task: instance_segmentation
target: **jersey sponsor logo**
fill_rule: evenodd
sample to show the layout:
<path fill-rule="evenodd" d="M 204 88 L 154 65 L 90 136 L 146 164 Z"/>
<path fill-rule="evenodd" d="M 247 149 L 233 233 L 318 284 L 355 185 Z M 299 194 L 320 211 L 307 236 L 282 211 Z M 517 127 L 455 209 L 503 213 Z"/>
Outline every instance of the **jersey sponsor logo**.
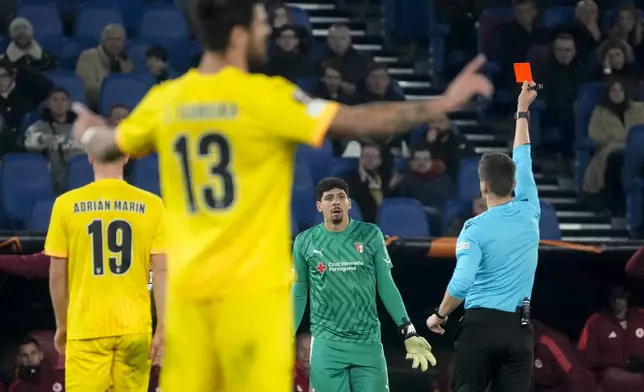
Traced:
<path fill-rule="evenodd" d="M 617 338 L 617 336 L 615 332 L 613 331 L 609 334 L 608 338 L 611 339 Z"/>
<path fill-rule="evenodd" d="M 322 249 L 318 250 L 312 250 L 312 254 L 317 254 L 321 256 L 323 256 L 322 251 L 324 250 Z"/>
<path fill-rule="evenodd" d="M 638 328 L 635 333 L 636 336 L 641 339 L 642 338 L 644 337 L 644 329 L 640 328 Z"/>
<path fill-rule="evenodd" d="M 362 261 L 341 261 L 339 262 L 328 262 L 328 268 L 329 272 L 339 272 L 356 271 L 358 267 L 365 265 Z"/>
<path fill-rule="evenodd" d="M 466 250 L 470 248 L 470 243 L 468 242 L 460 242 L 462 243 L 458 243 L 456 247 L 456 251 L 462 250 Z"/>
<path fill-rule="evenodd" d="M 319 262 L 316 268 L 316 269 L 320 274 L 324 274 L 327 269 L 326 265 L 324 263 L 320 262 Z"/>
<path fill-rule="evenodd" d="M 536 359 L 534 363 L 535 367 L 535 368 L 540 369 L 543 367 L 543 364 L 541 360 L 540 359 Z"/>
<path fill-rule="evenodd" d="M 362 243 L 358 242 L 355 243 L 355 248 L 358 253 L 362 254 L 364 250 L 364 247 Z"/>

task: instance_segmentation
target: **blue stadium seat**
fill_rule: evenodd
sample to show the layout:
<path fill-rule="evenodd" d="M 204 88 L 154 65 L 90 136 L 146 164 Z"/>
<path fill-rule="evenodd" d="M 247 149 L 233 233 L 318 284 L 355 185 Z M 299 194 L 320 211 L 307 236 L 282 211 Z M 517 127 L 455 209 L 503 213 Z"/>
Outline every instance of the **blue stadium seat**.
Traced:
<path fill-rule="evenodd" d="M 306 162 L 298 161 L 295 164 L 294 179 L 292 194 L 292 208 L 300 223 L 306 226 L 310 226 L 316 222 L 315 215 L 317 212 L 315 208 L 315 186 L 308 166 Z"/>
<path fill-rule="evenodd" d="M 133 165 L 132 180 L 132 184 L 137 187 L 160 196 L 161 196 L 160 184 L 158 166 L 158 158 L 157 154 L 151 154 L 151 155 L 135 160 Z"/>
<path fill-rule="evenodd" d="M 29 215 L 32 204 L 38 200 L 50 200 L 54 198 L 53 186 L 47 163 L 42 155 L 27 153 L 11 153 L 5 155 L 0 170 L 0 194 L 5 215 L 13 228 L 24 228 Z"/>
<path fill-rule="evenodd" d="M 40 200 L 36 201 L 31 209 L 30 216 L 26 224 L 26 229 L 31 231 L 38 232 L 46 233 L 48 229 L 53 206 L 55 200 Z"/>
<path fill-rule="evenodd" d="M 126 75 L 112 74 L 105 78 L 102 84 L 100 99 L 100 114 L 107 115 L 112 107 L 117 104 L 124 105 L 129 108 L 134 108 L 145 95 L 150 87 L 134 76 Z"/>
<path fill-rule="evenodd" d="M 57 57 L 60 57 L 62 44 L 62 36 L 50 35 L 48 36 L 44 36 L 39 39 L 38 43 L 44 50 Z"/>
<path fill-rule="evenodd" d="M 588 126 L 592 112 L 596 105 L 600 103 L 604 96 L 605 84 L 602 82 L 589 82 L 581 85 L 578 91 L 577 100 L 577 105 L 575 117 L 575 133 L 578 141 L 586 138 L 588 134 Z"/>
<path fill-rule="evenodd" d="M 292 237 L 296 237 L 299 233 L 300 232 L 299 227 L 298 219 L 294 213 L 291 213 L 291 235 Z"/>
<path fill-rule="evenodd" d="M 26 114 L 23 118 L 21 125 L 21 132 L 25 132 L 27 128 L 39 120 L 41 114 L 40 110 L 36 110 Z"/>
<path fill-rule="evenodd" d="M 308 78 L 302 78 L 295 81 L 295 83 L 299 88 L 305 92 L 310 93 L 314 92 L 319 80 L 318 78 L 314 77 L 310 77 Z"/>
<path fill-rule="evenodd" d="M 94 178 L 93 168 L 89 162 L 87 155 L 83 154 L 75 157 L 71 159 L 67 166 L 66 185 L 66 189 L 70 190 L 82 187 L 92 182 Z"/>
<path fill-rule="evenodd" d="M 419 238 L 425 238 L 430 236 L 429 223 L 423 207 L 418 200 L 409 198 L 385 198 L 380 206 L 377 220 L 377 224 L 385 235 Z"/>
<path fill-rule="evenodd" d="M 75 71 L 78 59 L 81 53 L 85 50 L 94 47 L 98 45 L 98 41 L 91 38 L 83 37 L 68 37 L 63 39 L 61 47 L 61 51 L 59 59 L 59 65 L 62 70 Z"/>
<path fill-rule="evenodd" d="M 188 39 L 188 29 L 185 18 L 181 12 L 172 6 L 159 5 L 151 7 L 144 11 L 141 19 L 139 36 L 143 38 L 171 39 L 184 40 Z"/>
<path fill-rule="evenodd" d="M 472 200 L 480 195 L 480 184 L 478 176 L 478 167 L 479 157 L 473 157 L 471 158 L 465 158 L 461 161 L 458 176 L 458 182 L 457 180 L 459 199 L 464 202 L 472 202 Z"/>
<path fill-rule="evenodd" d="M 3 53 L 7 50 L 6 49 L 10 42 L 10 39 L 6 36 L 0 36 L 0 52 Z"/>
<path fill-rule="evenodd" d="M 442 209 L 441 226 L 442 231 L 441 235 L 445 235 L 453 219 L 462 214 L 468 216 L 466 215 L 470 213 L 472 202 L 462 201 L 459 199 L 454 199 L 447 202 Z"/>
<path fill-rule="evenodd" d="M 82 81 L 75 73 L 68 71 L 49 71 L 44 74 L 53 82 L 56 87 L 67 90 L 72 100 L 85 103 L 87 102 L 85 91 Z"/>
<path fill-rule="evenodd" d="M 513 10 L 509 7 L 493 7 L 484 10 L 480 16 L 478 22 L 477 38 L 478 44 L 478 52 L 486 54 L 488 58 L 494 60 L 495 58 L 497 48 L 494 43 L 498 41 L 495 36 L 498 28 L 501 25 L 512 20 L 513 16 Z"/>
<path fill-rule="evenodd" d="M 630 191 L 636 180 L 641 177 L 641 170 L 644 166 L 644 123 L 630 128 L 625 145 L 624 160 L 623 185 L 626 192 Z"/>
<path fill-rule="evenodd" d="M 85 6 L 100 7 L 109 7 L 116 8 L 120 10 L 124 25 L 129 33 L 135 33 L 140 23 L 141 17 L 146 4 L 144 0 L 86 0 L 84 4 Z"/>
<path fill-rule="evenodd" d="M 310 20 L 309 15 L 307 11 L 301 8 L 293 6 L 289 6 L 288 9 L 290 14 L 291 22 L 294 25 L 299 26 L 305 29 L 310 32 L 312 31 L 312 26 Z"/>
<path fill-rule="evenodd" d="M 357 170 L 358 166 L 358 158 L 335 158 L 332 163 L 331 167 L 331 171 L 330 175 L 336 177 L 344 178 L 346 174 L 351 172 Z"/>
<path fill-rule="evenodd" d="M 296 153 L 296 160 L 300 160 L 306 162 L 309 166 L 313 182 L 317 184 L 321 179 L 330 175 L 331 169 L 330 164 L 333 159 L 333 150 L 331 141 L 327 138 L 319 149 L 317 149 L 303 145 L 298 146 Z"/>
<path fill-rule="evenodd" d="M 541 215 L 539 223 L 540 237 L 541 240 L 561 240 L 562 236 L 560 231 L 558 219 L 556 212 L 552 205 L 546 202 L 541 201 Z"/>
<path fill-rule="evenodd" d="M 75 29 L 76 36 L 91 38 L 96 40 L 100 40 L 104 27 L 110 24 L 117 24 L 124 26 L 123 18 L 120 12 L 117 8 L 106 6 L 84 6 L 76 16 Z"/>
<path fill-rule="evenodd" d="M 52 36 L 62 37 L 63 35 L 62 25 L 58 8 L 55 3 L 51 2 L 39 4 L 20 4 L 16 10 L 16 17 L 23 17 L 29 20 L 34 27 L 34 33 L 36 40 L 40 41 L 41 37 Z"/>
<path fill-rule="evenodd" d="M 572 25 L 574 18 L 574 8 L 566 6 L 555 6 L 547 9 L 544 13 L 542 22 L 545 28 L 553 28 L 562 25 Z"/>
<path fill-rule="evenodd" d="M 644 180 L 637 178 L 631 182 L 628 189 L 626 189 L 626 217 L 628 229 L 633 231 L 641 232 L 644 226 Z"/>

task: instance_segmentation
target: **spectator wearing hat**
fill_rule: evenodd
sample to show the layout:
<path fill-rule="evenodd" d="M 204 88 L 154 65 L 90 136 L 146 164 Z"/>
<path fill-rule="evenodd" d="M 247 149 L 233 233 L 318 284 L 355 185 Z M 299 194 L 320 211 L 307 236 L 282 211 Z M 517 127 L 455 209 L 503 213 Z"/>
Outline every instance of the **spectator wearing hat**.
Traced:
<path fill-rule="evenodd" d="M 66 166 L 73 157 L 84 153 L 81 145 L 72 138 L 72 126 L 76 116 L 70 109 L 70 97 L 66 90 L 57 88 L 52 91 L 42 112 L 40 119 L 25 131 L 25 147 L 29 151 L 42 153 L 48 159 L 55 188 L 60 192 L 65 191 L 66 177 Z"/>
<path fill-rule="evenodd" d="M 28 68 L 35 71 L 45 71 L 57 68 L 57 60 L 55 56 L 45 51 L 34 38 L 34 30 L 32 25 L 26 18 L 18 17 L 13 20 L 9 26 L 9 30 L 11 41 L 5 52 L 5 56 L 12 64 L 16 68 Z"/>
<path fill-rule="evenodd" d="M 155 45 L 148 48 L 146 55 L 146 68 L 154 79 L 156 84 L 157 84 L 176 77 L 177 73 L 169 67 L 168 62 L 169 57 L 167 49 L 161 45 Z"/>
<path fill-rule="evenodd" d="M 298 29 L 291 25 L 286 25 L 276 29 L 274 33 L 276 46 L 267 64 L 266 69 L 268 75 L 275 76 L 281 76 L 292 82 L 295 82 L 300 79 L 311 77 L 315 75 L 315 66 L 306 53 L 301 42 L 301 36 Z"/>

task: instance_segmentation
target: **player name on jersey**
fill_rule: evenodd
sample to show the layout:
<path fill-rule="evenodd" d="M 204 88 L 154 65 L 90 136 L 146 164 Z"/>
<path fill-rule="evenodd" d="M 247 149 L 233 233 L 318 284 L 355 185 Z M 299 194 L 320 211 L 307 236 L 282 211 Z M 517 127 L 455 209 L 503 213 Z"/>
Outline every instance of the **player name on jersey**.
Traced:
<path fill-rule="evenodd" d="M 146 204 L 138 201 L 107 200 L 89 200 L 85 201 L 81 201 L 73 203 L 73 212 L 75 213 L 97 212 L 104 211 L 127 212 L 131 212 L 139 214 L 145 214 Z"/>
<path fill-rule="evenodd" d="M 239 112 L 237 104 L 228 102 L 222 103 L 197 104 L 185 105 L 178 106 L 178 116 L 181 121 L 201 121 L 208 120 L 231 119 L 237 118 Z"/>

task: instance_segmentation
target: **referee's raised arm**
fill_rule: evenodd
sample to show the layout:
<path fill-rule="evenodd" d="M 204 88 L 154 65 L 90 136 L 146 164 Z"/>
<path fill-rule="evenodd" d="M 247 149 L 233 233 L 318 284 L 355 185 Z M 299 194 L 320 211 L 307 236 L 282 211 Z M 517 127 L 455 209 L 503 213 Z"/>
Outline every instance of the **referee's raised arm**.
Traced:
<path fill-rule="evenodd" d="M 531 104 L 535 99 L 537 95 L 534 82 L 524 82 L 522 86 L 522 90 L 519 96 L 515 116 L 516 124 L 513 151 L 513 160 L 516 166 L 516 176 L 515 195 L 517 200 L 522 201 L 526 201 L 536 208 L 537 213 L 540 215 L 540 207 L 538 197 L 537 189 L 532 170 L 531 149 L 529 131 L 529 108 Z"/>

